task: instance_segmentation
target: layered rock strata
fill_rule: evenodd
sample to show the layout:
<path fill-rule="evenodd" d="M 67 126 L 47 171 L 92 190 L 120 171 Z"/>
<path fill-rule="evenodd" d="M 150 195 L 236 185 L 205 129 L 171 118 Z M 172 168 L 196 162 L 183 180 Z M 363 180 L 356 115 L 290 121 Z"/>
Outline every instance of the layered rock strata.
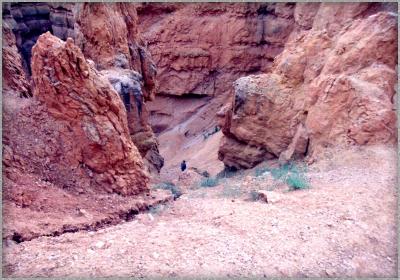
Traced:
<path fill-rule="evenodd" d="M 144 166 L 140 155 L 129 136 L 126 113 L 118 94 L 112 87 L 109 82 L 87 63 L 80 49 L 69 39 L 64 42 L 48 33 L 40 36 L 38 41 L 33 50 L 32 67 L 33 81 L 35 85 L 34 94 L 38 100 L 44 103 L 48 112 L 59 126 L 59 131 L 63 136 L 62 141 L 69 143 L 66 147 L 73 145 L 72 149 L 62 151 L 66 162 L 73 169 L 84 169 L 91 182 L 107 190 L 125 195 L 138 193 L 147 190 L 148 177 L 143 170 Z M 48 157 L 52 158 L 49 153 Z"/>
<path fill-rule="evenodd" d="M 296 5 L 295 16 L 297 27 L 290 37 L 283 52 L 275 59 L 271 73 L 240 78 L 235 83 L 234 99 L 225 117 L 225 124 L 223 131 L 227 139 L 223 140 L 219 152 L 219 158 L 228 166 L 239 168 L 248 168 L 269 157 L 280 157 L 284 162 L 294 157 L 313 156 L 326 146 L 359 145 L 378 143 L 394 143 L 397 138 L 396 128 L 395 95 L 397 55 L 397 19 L 396 14 L 386 10 L 387 6 L 378 7 L 367 3 L 356 4 L 320 4 L 317 9 L 304 9 L 312 4 Z M 242 152 L 236 153 L 239 148 Z"/>

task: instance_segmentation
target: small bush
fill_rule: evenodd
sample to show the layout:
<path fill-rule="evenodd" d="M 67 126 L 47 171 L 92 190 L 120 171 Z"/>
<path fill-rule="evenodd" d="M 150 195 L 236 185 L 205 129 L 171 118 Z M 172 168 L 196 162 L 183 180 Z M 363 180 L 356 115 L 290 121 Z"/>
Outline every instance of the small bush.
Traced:
<path fill-rule="evenodd" d="M 249 193 L 251 201 L 255 201 L 259 200 L 259 193 L 255 190 L 253 190 Z"/>
<path fill-rule="evenodd" d="M 161 212 L 167 209 L 167 206 L 162 204 L 160 204 L 158 205 L 149 207 L 149 211 L 152 215 L 156 215 L 161 214 Z"/>
<path fill-rule="evenodd" d="M 290 170 L 292 165 L 290 164 L 286 164 L 278 168 L 275 168 L 270 171 L 273 178 L 275 179 L 279 179 L 283 178 L 284 179 L 287 174 L 288 174 Z"/>
<path fill-rule="evenodd" d="M 173 193 L 174 199 L 175 199 L 179 198 L 182 194 L 181 190 L 175 185 L 172 183 L 168 182 L 164 182 L 164 183 L 159 184 L 154 187 L 154 189 L 162 189 L 171 191 L 172 195 Z"/>
<path fill-rule="evenodd" d="M 270 169 L 266 167 L 262 168 L 256 168 L 255 171 L 255 176 L 258 177 L 262 176 L 264 174 L 269 171 L 270 171 Z"/>
<path fill-rule="evenodd" d="M 289 190 L 297 190 L 309 188 L 309 184 L 305 174 L 307 170 L 306 166 L 297 165 L 291 162 L 282 166 L 275 168 L 269 170 L 268 168 L 256 170 L 256 176 L 261 176 L 265 171 L 269 171 L 274 179 L 285 183 L 289 186 Z"/>
<path fill-rule="evenodd" d="M 216 178 L 220 179 L 225 178 L 230 178 L 235 176 L 239 174 L 240 174 L 240 170 L 239 172 L 236 168 L 232 167 L 225 166 L 224 170 L 223 170 L 216 175 Z"/>
<path fill-rule="evenodd" d="M 219 184 L 217 183 L 219 183 L 217 178 L 213 178 L 209 177 L 207 178 L 203 178 L 200 182 L 200 186 L 203 187 L 213 187 L 217 185 Z"/>
<path fill-rule="evenodd" d="M 296 190 L 305 189 L 309 188 L 309 184 L 307 179 L 304 174 L 305 173 L 298 173 L 294 172 L 290 174 L 287 177 L 285 181 L 288 186 L 289 186 L 289 190 Z"/>

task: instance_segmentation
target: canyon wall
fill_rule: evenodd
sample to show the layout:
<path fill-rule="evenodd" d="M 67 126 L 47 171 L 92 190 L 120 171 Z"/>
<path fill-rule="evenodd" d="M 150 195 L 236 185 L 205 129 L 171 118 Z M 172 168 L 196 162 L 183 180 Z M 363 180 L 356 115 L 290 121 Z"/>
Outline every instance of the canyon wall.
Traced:
<path fill-rule="evenodd" d="M 149 115 L 146 102 L 154 99 L 157 87 L 156 76 L 157 71 L 155 66 L 138 29 L 136 6 L 130 3 L 102 4 L 87 3 L 75 5 L 76 24 L 75 28 L 77 45 L 81 48 L 86 57 L 92 60 L 96 66 L 110 81 L 115 88 L 122 96 L 127 93 L 129 94 L 128 104 L 125 104 L 127 108 L 128 124 L 131 137 L 146 162 L 150 172 L 159 172 L 164 161 L 159 153 L 157 140 L 148 122 Z"/>
<path fill-rule="evenodd" d="M 246 75 L 267 72 L 271 68 L 274 58 L 281 52 L 294 25 L 294 4 L 276 3 L 150 3 L 138 5 L 139 29 L 148 43 L 147 47 L 153 58 L 158 70 L 157 78 L 159 82 L 156 99 L 148 104 L 151 125 L 159 137 L 161 154 L 167 159 L 167 168 L 175 168 L 181 160 L 197 151 L 204 144 L 204 136 L 214 131 L 220 120 L 217 114 L 229 101 L 233 91 L 232 83 L 238 78 Z M 206 152 L 217 155 L 218 146 Z M 219 165 L 218 160 L 216 156 L 212 164 Z M 189 164 L 196 164 L 194 159 Z"/>
<path fill-rule="evenodd" d="M 159 172 L 163 164 L 163 160 L 158 151 L 158 143 L 148 123 L 147 101 L 153 99 L 157 85 L 155 79 L 156 69 L 137 29 L 135 6 L 126 4 L 55 4 L 36 3 L 11 3 L 3 5 L 3 99 L 4 103 L 3 110 L 3 156 L 4 175 L 17 184 L 21 174 L 32 174 L 61 188 L 77 193 L 115 193 L 123 195 L 134 195 L 148 191 L 149 172 Z M 110 42 L 117 42 L 120 49 L 112 47 L 115 52 L 109 52 Z M 124 64 L 121 54 L 123 48 L 128 62 Z"/>
<path fill-rule="evenodd" d="M 265 74 L 243 77 L 235 81 L 233 99 L 230 107 L 225 116 L 224 134 L 219 151 L 219 158 L 228 166 L 238 168 L 249 168 L 268 158 L 279 158 L 284 162 L 296 157 L 315 156 L 325 147 L 382 143 L 395 143 L 397 138 L 396 125 L 395 100 L 397 53 L 397 13 L 397 7 L 392 5 L 360 3 L 348 4 L 296 4 L 294 15 L 296 26 L 289 38 L 282 53 L 276 57 L 271 71 Z"/>
<path fill-rule="evenodd" d="M 5 41 L 10 43 L 3 46 L 3 72 L 4 70 L 3 81 L 6 86 L 18 92 L 22 96 L 30 96 L 32 91 L 30 83 L 32 72 L 31 66 L 32 48 L 40 35 L 48 31 L 60 39 L 65 40 L 70 36 L 82 50 L 89 63 L 98 70 L 100 74 L 108 78 L 116 91 L 124 98 L 128 100 L 125 105 L 130 136 L 144 160 L 148 171 L 157 173 L 163 165 L 163 160 L 158 151 L 158 142 L 148 122 L 148 111 L 146 107 L 146 102 L 153 99 L 157 84 L 155 79 L 156 69 L 138 31 L 136 9 L 134 4 L 114 4 L 32 3 L 9 3 L 3 5 L 3 17 L 5 24 L 3 28 Z"/>

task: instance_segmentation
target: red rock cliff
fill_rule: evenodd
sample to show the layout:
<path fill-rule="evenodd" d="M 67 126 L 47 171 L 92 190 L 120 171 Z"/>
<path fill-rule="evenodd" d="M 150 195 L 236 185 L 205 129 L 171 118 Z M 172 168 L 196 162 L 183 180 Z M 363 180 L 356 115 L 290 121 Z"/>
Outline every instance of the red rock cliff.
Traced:
<path fill-rule="evenodd" d="M 283 52 L 275 59 L 272 71 L 266 74 L 240 78 L 235 83 L 235 91 L 231 109 L 227 112 L 225 125 L 223 130 L 225 135 L 219 151 L 219 158 L 228 166 L 249 168 L 268 157 L 279 157 L 285 161 L 295 156 L 316 155 L 320 149 L 330 145 L 340 145 L 384 143 L 393 143 L 397 138 L 394 99 L 396 79 L 397 51 L 397 15 L 387 10 L 385 5 L 380 6 L 364 3 L 350 4 L 298 4 L 295 9 L 296 29 L 290 36 Z"/>
<path fill-rule="evenodd" d="M 131 3 L 104 4 L 94 3 L 76 4 L 75 15 L 76 19 L 76 42 L 81 48 L 86 57 L 94 61 L 95 66 L 107 77 L 118 92 L 123 95 L 123 87 L 128 92 L 132 101 L 127 105 L 128 126 L 131 137 L 147 164 L 149 171 L 158 172 L 163 165 L 163 160 L 158 151 L 158 143 L 148 122 L 148 113 L 146 101 L 153 100 L 157 86 L 156 77 L 156 68 L 147 50 L 139 32 L 137 21 L 136 5 Z"/>
<path fill-rule="evenodd" d="M 71 38 L 64 42 L 48 33 L 40 36 L 33 49 L 32 68 L 33 79 L 35 86 L 34 95 L 47 106 L 47 110 L 54 119 L 64 129 L 60 131 L 64 136 L 63 141 L 71 142 L 75 148 L 65 152 L 65 158 L 71 167 L 84 166 L 91 174 L 94 182 L 118 193 L 125 194 L 132 194 L 147 190 L 147 177 L 143 170 L 143 163 L 137 149 L 130 140 L 125 111 L 116 91 L 112 87 L 110 83 L 106 80 L 93 68 L 89 66 L 79 48 L 73 44 Z"/>

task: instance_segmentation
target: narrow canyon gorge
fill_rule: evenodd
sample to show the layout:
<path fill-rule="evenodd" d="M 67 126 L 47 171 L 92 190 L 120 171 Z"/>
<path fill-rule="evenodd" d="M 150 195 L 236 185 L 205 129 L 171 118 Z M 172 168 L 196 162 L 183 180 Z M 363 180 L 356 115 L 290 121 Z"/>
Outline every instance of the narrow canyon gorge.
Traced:
<path fill-rule="evenodd" d="M 3 274 L 9 277 L 199 277 L 397 277 L 396 204 L 397 161 L 398 3 L 106 3 L 42 3 L 15 2 L 3 3 L 2 52 Z"/>

